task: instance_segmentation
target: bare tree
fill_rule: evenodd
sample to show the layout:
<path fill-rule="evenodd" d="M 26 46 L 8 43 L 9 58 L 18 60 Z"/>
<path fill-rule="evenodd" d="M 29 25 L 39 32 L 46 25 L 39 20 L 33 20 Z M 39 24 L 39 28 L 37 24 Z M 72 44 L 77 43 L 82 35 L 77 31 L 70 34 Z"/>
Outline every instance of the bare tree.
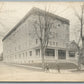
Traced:
<path fill-rule="evenodd" d="M 33 24 L 35 34 L 37 37 L 40 43 L 40 49 L 42 61 L 42 67 L 44 70 L 45 66 L 45 52 L 46 52 L 49 41 L 49 39 L 53 38 L 53 34 L 51 33 L 51 29 L 53 25 L 53 20 L 52 22 L 51 17 L 49 17 L 48 13 L 45 9 L 45 11 L 42 11 L 38 10 L 37 16 L 37 20 L 34 21 Z M 42 12 L 43 12 L 43 13 L 42 14 Z"/>
<path fill-rule="evenodd" d="M 77 42 L 78 46 L 81 40 L 82 42 L 82 50 L 79 46 L 78 49 L 79 55 L 78 62 L 78 66 L 80 70 L 81 68 L 81 63 L 83 55 L 84 50 L 83 52 L 84 49 L 84 45 L 83 40 L 84 40 L 83 33 L 84 21 L 84 5 L 83 3 L 80 7 L 80 11 L 79 9 L 80 13 L 80 15 L 76 10 L 75 8 L 74 10 L 75 14 L 79 21 L 80 33 L 79 39 L 78 40 L 78 44 Z"/>

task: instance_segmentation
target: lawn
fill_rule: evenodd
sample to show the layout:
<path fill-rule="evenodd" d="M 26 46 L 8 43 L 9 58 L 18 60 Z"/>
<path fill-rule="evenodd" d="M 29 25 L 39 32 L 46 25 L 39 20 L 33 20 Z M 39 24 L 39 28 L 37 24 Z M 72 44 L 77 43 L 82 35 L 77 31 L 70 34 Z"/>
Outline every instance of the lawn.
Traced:
<path fill-rule="evenodd" d="M 77 65 L 76 65 L 72 63 L 67 63 L 69 62 L 65 63 L 61 63 L 49 62 L 48 65 L 50 69 L 57 69 L 57 68 L 59 64 L 60 69 L 77 69 Z M 41 63 L 34 63 L 30 64 L 24 64 L 29 66 L 40 67 L 41 69 L 42 65 Z"/>

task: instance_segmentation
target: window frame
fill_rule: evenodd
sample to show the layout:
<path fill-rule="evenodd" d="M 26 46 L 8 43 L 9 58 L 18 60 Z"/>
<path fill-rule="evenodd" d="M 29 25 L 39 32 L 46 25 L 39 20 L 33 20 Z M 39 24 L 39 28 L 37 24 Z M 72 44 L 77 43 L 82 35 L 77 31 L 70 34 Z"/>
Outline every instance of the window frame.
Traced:
<path fill-rule="evenodd" d="M 69 51 L 69 57 L 74 58 L 75 58 L 75 53 L 76 54 L 74 51 Z M 74 55 L 71 56 L 70 54 L 74 54 Z"/>

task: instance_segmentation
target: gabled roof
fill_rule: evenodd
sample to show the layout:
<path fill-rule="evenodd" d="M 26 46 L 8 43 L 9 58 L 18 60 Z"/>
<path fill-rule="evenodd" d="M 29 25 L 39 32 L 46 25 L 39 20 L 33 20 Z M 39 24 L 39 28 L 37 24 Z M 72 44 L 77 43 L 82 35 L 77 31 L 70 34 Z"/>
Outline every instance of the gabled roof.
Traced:
<path fill-rule="evenodd" d="M 38 12 L 43 15 L 45 12 L 45 11 L 35 7 L 31 9 L 24 17 L 18 24 L 16 24 L 14 28 L 10 31 L 8 33 L 2 40 L 3 41 L 13 32 L 26 20 L 31 14 L 38 14 Z M 52 19 L 57 19 L 66 23 L 69 24 L 69 20 L 54 14 L 50 13 L 51 12 L 46 12 L 46 13 L 48 16 L 54 18 Z"/>
<path fill-rule="evenodd" d="M 70 51 L 74 51 L 77 52 L 79 49 L 79 47 L 75 41 L 73 40 L 68 47 L 69 52 Z"/>

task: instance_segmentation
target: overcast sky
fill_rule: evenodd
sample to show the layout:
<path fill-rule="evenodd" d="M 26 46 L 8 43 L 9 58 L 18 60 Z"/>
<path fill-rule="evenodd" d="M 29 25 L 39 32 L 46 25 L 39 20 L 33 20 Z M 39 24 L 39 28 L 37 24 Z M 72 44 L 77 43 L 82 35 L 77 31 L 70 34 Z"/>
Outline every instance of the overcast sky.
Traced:
<path fill-rule="evenodd" d="M 70 41 L 75 40 L 77 41 L 78 37 L 79 39 L 78 35 L 79 27 L 78 28 L 79 23 L 78 18 L 75 16 L 74 9 L 80 14 L 80 5 L 83 3 L 81 2 L 0 2 L 0 52 L 4 51 L 3 50 L 2 40 L 3 36 L 4 36 L 18 23 L 26 14 L 32 7 L 37 7 L 41 9 L 45 10 L 46 7 L 49 11 L 50 12 L 60 16 L 66 18 L 70 20 Z"/>

